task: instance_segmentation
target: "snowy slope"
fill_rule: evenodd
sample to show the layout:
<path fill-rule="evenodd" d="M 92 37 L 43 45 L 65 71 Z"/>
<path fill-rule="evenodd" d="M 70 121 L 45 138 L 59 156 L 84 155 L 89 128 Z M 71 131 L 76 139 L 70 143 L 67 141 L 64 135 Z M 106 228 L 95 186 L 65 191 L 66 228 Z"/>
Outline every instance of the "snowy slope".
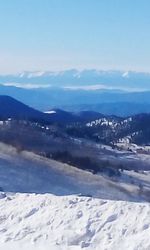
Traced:
<path fill-rule="evenodd" d="M 29 152 L 22 152 L 18 154 L 14 148 L 0 143 L 0 187 L 5 191 L 0 193 L 0 250 L 27 250 L 77 250 L 81 249 L 94 250 L 150 250 L 150 204 L 143 201 L 144 197 L 139 198 L 139 194 L 135 186 L 127 182 L 125 186 L 121 182 L 115 183 L 101 176 L 98 176 L 55 161 L 46 159 Z M 143 181 L 148 182 L 148 175 L 144 177 Z"/>
<path fill-rule="evenodd" d="M 42 195 L 28 194 L 16 194 L 14 195 L 10 195 L 0 200 L 0 250 L 7 250 L 12 249 L 18 250 L 22 249 L 37 250 L 77 250 L 81 249 L 94 250 L 150 250 L 150 204 L 146 203 L 138 203 L 119 201 L 112 201 L 93 198 L 73 196 L 56 196 L 49 194 Z"/>
<path fill-rule="evenodd" d="M 100 175 L 93 175 L 92 173 L 84 171 L 56 161 L 47 159 L 44 158 L 29 152 L 22 152 L 18 154 L 14 148 L 10 146 L 9 147 L 3 144 L 0 144 L 0 186 L 4 191 L 8 192 L 37 193 L 51 193 L 57 195 L 62 195 L 81 194 L 87 196 L 91 195 L 95 197 L 103 198 L 107 199 L 126 200 L 139 200 L 139 197 L 137 187 L 130 185 L 124 187 L 124 186 L 119 183 L 115 183 L 108 179 L 107 179 Z"/>

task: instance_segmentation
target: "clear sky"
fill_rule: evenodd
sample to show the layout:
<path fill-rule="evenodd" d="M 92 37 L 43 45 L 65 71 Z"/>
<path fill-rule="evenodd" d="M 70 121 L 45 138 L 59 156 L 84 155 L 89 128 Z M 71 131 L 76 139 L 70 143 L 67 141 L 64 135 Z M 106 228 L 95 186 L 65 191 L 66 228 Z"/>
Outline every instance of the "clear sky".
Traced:
<path fill-rule="evenodd" d="M 7 73 L 18 72 L 26 70 L 61 70 L 73 68 L 82 69 L 88 68 L 105 69 L 146 71 L 150 72 L 150 0 L 0 0 L 0 73 Z"/>

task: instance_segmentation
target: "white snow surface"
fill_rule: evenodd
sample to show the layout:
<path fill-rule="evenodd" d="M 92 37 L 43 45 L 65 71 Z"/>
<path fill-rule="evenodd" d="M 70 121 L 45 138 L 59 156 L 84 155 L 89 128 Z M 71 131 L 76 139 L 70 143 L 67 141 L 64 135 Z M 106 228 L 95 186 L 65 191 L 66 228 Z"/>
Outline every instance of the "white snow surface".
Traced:
<path fill-rule="evenodd" d="M 0 250 L 77 250 L 81 249 L 90 250 L 150 250 L 150 204 L 138 199 L 138 193 L 134 186 L 127 183 L 124 187 L 119 183 L 114 183 L 100 175 L 96 176 L 91 173 L 77 169 L 66 164 L 61 163 L 43 158 L 32 153 L 26 152 L 17 153 L 15 149 L 0 143 L 0 186 L 4 191 L 0 192 Z"/>
<path fill-rule="evenodd" d="M 85 197 L 78 197 L 77 195 L 65 196 L 57 196 L 50 194 L 8 194 L 0 200 L 0 250 L 18 250 L 22 249 L 37 250 L 77 250 L 81 249 L 94 250 L 150 250 L 150 204 L 146 203 L 140 203 L 120 201 L 114 201 Z"/>
<path fill-rule="evenodd" d="M 55 114 L 57 112 L 53 110 L 49 110 L 51 111 L 46 111 L 43 113 L 51 114 Z"/>

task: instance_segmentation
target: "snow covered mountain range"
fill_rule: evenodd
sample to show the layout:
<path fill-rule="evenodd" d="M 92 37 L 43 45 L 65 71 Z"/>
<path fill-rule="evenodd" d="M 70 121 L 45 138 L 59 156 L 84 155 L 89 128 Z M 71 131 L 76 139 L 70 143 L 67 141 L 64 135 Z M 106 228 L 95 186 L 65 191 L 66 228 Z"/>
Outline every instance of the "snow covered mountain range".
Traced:
<path fill-rule="evenodd" d="M 128 72 L 118 71 L 108 71 L 91 69 L 83 70 L 70 69 L 65 71 L 54 71 L 56 72 L 49 71 L 45 71 L 23 72 L 13 75 L 0 75 L 0 80 L 1 84 L 19 86 L 23 86 L 28 88 L 35 87 L 43 87 L 54 86 L 76 88 L 94 89 L 98 89 L 115 90 L 115 89 L 122 90 L 150 90 L 149 85 L 150 73 L 129 71 Z"/>

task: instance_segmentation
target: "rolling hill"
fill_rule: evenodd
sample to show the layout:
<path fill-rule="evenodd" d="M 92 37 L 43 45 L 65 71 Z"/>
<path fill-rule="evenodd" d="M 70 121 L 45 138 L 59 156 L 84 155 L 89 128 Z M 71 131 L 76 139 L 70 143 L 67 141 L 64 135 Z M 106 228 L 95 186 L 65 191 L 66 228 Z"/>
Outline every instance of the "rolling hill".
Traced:
<path fill-rule="evenodd" d="M 24 120 L 37 122 L 48 123 L 56 122 L 63 123 L 77 121 L 76 116 L 72 115 L 71 113 L 59 110 L 58 110 L 52 114 L 44 113 L 34 109 L 15 99 L 9 96 L 2 96 L 1 94 L 0 99 L 0 119 L 2 119 L 2 120 L 10 118 L 18 120 Z"/>

